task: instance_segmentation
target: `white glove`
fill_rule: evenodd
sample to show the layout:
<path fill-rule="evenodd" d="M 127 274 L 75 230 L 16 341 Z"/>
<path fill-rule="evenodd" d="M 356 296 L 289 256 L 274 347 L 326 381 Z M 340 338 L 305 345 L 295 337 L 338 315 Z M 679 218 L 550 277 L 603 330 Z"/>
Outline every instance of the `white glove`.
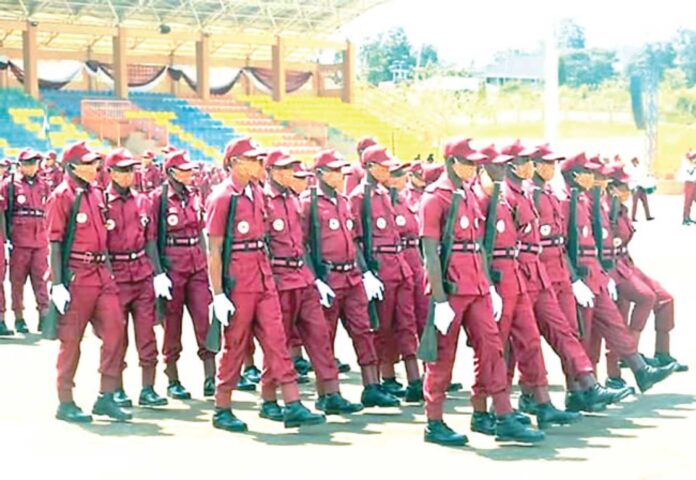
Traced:
<path fill-rule="evenodd" d="M 67 310 L 71 297 L 69 292 L 66 287 L 62 284 L 51 285 L 50 292 L 50 296 L 52 301 L 61 315 L 64 315 Z"/>
<path fill-rule="evenodd" d="M 168 300 L 172 300 L 171 292 L 172 286 L 171 281 L 165 273 L 160 273 L 154 277 L 153 281 L 156 297 L 160 297 L 164 298 Z"/>
<path fill-rule="evenodd" d="M 446 335 L 455 318 L 455 312 L 448 301 L 435 303 L 434 310 L 434 323 L 436 328 L 442 335 Z"/>
<path fill-rule="evenodd" d="M 607 284 L 608 291 L 610 296 L 613 301 L 617 301 L 618 299 L 618 293 L 616 283 L 614 279 L 613 278 L 609 278 L 608 285 Z"/>
<path fill-rule="evenodd" d="M 335 293 L 328 284 L 319 279 L 315 279 L 315 285 L 320 295 L 320 302 L 323 308 L 330 308 L 332 305 L 335 297 Z"/>
<path fill-rule="evenodd" d="M 368 300 L 375 300 L 383 301 L 384 286 L 382 282 L 370 271 L 368 271 L 363 274 L 363 285 L 368 298 Z"/>
<path fill-rule="evenodd" d="M 234 314 L 236 312 L 236 308 L 233 303 L 224 293 L 220 293 L 213 297 L 213 310 L 215 315 L 218 320 L 224 327 L 228 327 L 230 323 L 230 319 Z"/>
<path fill-rule="evenodd" d="M 11 242 L 7 241 L 6 241 L 4 245 L 5 253 L 5 257 L 9 262 L 9 257 L 13 249 L 13 246 Z"/>
<path fill-rule="evenodd" d="M 594 295 L 587 285 L 581 280 L 576 280 L 572 285 L 573 293 L 577 302 L 581 307 L 588 308 L 594 308 Z"/>
<path fill-rule="evenodd" d="M 490 286 L 489 290 L 491 298 L 494 316 L 495 321 L 499 321 L 502 315 L 503 309 L 503 301 L 494 286 Z"/>

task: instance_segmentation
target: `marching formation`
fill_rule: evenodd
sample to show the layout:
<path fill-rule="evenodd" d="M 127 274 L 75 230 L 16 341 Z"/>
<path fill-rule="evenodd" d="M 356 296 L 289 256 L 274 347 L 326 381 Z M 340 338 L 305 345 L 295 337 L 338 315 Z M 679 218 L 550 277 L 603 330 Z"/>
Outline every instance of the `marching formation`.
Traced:
<path fill-rule="evenodd" d="M 444 145 L 442 163 L 401 162 L 370 137 L 357 144 L 358 161 L 351 165 L 333 150 L 321 151 L 310 166 L 280 150 L 263 149 L 246 137 L 227 144 L 221 167 L 200 166 L 181 150 L 147 151 L 138 159 L 121 147 L 102 155 L 80 142 L 66 147 L 60 156 L 24 149 L 14 164 L 2 162 L 0 233 L 6 246 L 0 268 L 9 265 L 14 331 L 6 323 L 4 290 L 0 289 L 0 336 L 29 333 L 22 296 L 27 278 L 32 282 L 42 336 L 60 341 L 57 368 L 58 419 L 86 424 L 95 414 L 119 421 L 131 420 L 133 402 L 122 387 L 131 320 L 143 384 L 136 404 L 150 409 L 193 398 L 179 374 L 184 309 L 191 320 L 202 369 L 202 396 L 214 398 L 213 427 L 240 433 L 249 428 L 231 409 L 234 390 L 260 390 L 259 416 L 289 428 L 326 423 L 326 415 L 352 415 L 364 409 L 400 407 L 403 403 L 423 403 L 427 419 L 424 440 L 453 447 L 467 444 L 468 437 L 451 429 L 442 418 L 448 393 L 463 388 L 451 380 L 461 329 L 474 353 L 471 430 L 502 441 L 543 442 L 547 427 L 581 422 L 583 412 L 599 412 L 637 392 L 622 376 L 622 368 L 630 369 L 640 393 L 686 367 L 671 356 L 670 333 L 674 327 L 674 298 L 654 279 L 638 268 L 629 251 L 635 230 L 626 205 L 633 185 L 618 157 L 609 162 L 581 153 L 564 157 L 546 145 L 530 146 L 517 141 L 507 146 L 475 147 L 469 138 L 453 138 Z M 72 400 L 82 338 L 89 323 L 100 340 L 100 391 L 89 415 Z M 340 375 L 352 368 L 338 359 L 333 348 L 340 319 L 355 349 L 363 384 L 361 398 L 348 399 L 341 394 Z M 565 406 L 553 405 L 549 392 L 542 337 L 558 357 L 566 377 Z M 638 352 L 639 339 L 652 313 L 655 320 L 655 356 Z M 298 384 L 308 382 L 307 372 L 315 371 L 316 400 L 312 410 L 302 403 Z M 154 390 L 160 352 L 168 382 L 166 396 Z M 596 368 L 605 342 L 608 379 L 600 385 Z M 510 392 L 517 372 L 521 394 L 514 409 Z M 253 363 L 256 342 L 263 350 L 263 372 Z M 163 342 L 159 346 L 154 329 L 163 326 Z M 396 380 L 402 364 L 406 385 Z"/>

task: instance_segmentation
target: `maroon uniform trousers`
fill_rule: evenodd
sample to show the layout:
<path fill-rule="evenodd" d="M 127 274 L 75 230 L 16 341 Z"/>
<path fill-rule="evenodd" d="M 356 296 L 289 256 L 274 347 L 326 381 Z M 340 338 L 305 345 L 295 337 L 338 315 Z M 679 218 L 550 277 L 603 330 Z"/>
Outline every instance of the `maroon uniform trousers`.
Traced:
<path fill-rule="evenodd" d="M 684 181 L 684 192 L 683 215 L 683 220 L 690 220 L 691 207 L 695 200 L 696 202 L 696 182 L 690 181 Z"/>
<path fill-rule="evenodd" d="M 49 301 L 47 285 L 48 275 L 48 258 L 49 252 L 47 247 L 31 248 L 17 246 L 11 251 L 10 258 L 10 276 L 12 305 L 12 309 L 18 318 L 22 318 L 24 309 L 23 299 L 24 295 L 24 287 L 28 276 L 29 277 L 36 300 L 38 309 L 40 312 L 48 309 Z"/>
<path fill-rule="evenodd" d="M 132 315 L 135 335 L 135 342 L 140 366 L 143 370 L 143 384 L 151 386 L 154 382 L 155 367 L 157 362 L 157 342 L 154 330 L 155 322 L 155 296 L 152 278 L 137 282 L 117 283 L 119 300 L 124 318 L 124 330 L 123 353 L 124 358 L 128 345 L 128 317 Z M 127 366 L 124 361 L 123 368 Z"/>
<path fill-rule="evenodd" d="M 0 314 L 4 317 L 6 310 L 6 306 L 4 280 L 5 279 L 6 267 L 5 249 L 1 247 L 0 252 L 0 276 L 3 280 L 2 285 L 0 285 Z M 0 240 L 4 240 L 4 235 L 0 236 Z"/>
<path fill-rule="evenodd" d="M 355 285 L 333 289 L 336 296 L 330 308 L 324 310 L 324 315 L 329 327 L 332 347 L 335 343 L 335 339 L 339 318 L 351 339 L 360 366 L 368 366 L 377 364 L 377 355 L 375 345 L 374 333 L 370 329 L 368 314 L 368 304 L 364 289 L 361 283 Z"/>
<path fill-rule="evenodd" d="M 300 399 L 296 383 L 296 373 L 287 349 L 280 306 L 277 292 L 272 289 L 263 292 L 251 293 L 233 292 L 231 299 L 237 309 L 230 321 L 230 326 L 224 329 L 224 346 L 218 369 L 215 398 L 215 406 L 222 408 L 229 408 L 232 393 L 238 383 L 249 343 L 253 335 L 258 340 L 264 355 L 264 377 L 271 377 L 264 380 L 282 386 L 285 403 Z"/>
<path fill-rule="evenodd" d="M 438 361 L 431 363 L 426 363 L 423 388 L 427 418 L 431 420 L 441 419 L 447 389 L 451 381 L 452 369 L 457 349 L 460 330 L 463 327 L 467 335 L 468 343 L 474 349 L 476 382 L 473 387 L 473 395 L 492 397 L 498 413 L 511 409 L 507 392 L 506 370 L 499 330 L 494 320 L 490 295 L 451 295 L 448 300 L 455 313 L 455 318 L 446 335 L 438 334 Z"/>

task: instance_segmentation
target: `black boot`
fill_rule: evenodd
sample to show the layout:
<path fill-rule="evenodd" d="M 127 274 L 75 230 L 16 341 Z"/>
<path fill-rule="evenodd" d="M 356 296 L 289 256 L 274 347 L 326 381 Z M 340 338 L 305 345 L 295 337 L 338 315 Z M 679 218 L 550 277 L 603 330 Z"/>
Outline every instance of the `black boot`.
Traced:
<path fill-rule="evenodd" d="M 383 378 L 381 386 L 383 390 L 397 397 L 405 397 L 406 391 L 401 383 L 396 380 L 393 376 L 392 378 Z"/>
<path fill-rule="evenodd" d="M 496 418 L 496 435 L 495 439 L 498 441 L 514 441 L 526 443 L 536 443 L 544 440 L 545 436 L 544 432 L 532 428 L 517 421 L 514 414 L 510 413 Z"/>
<path fill-rule="evenodd" d="M 447 446 L 464 446 L 468 443 L 468 439 L 464 434 L 459 434 L 454 431 L 441 420 L 429 420 L 425 429 L 424 436 L 425 443 L 426 442 Z"/>
<path fill-rule="evenodd" d="M 254 364 L 244 369 L 243 375 L 250 383 L 257 384 L 259 383 L 261 378 L 262 373 Z"/>
<path fill-rule="evenodd" d="M 9 329 L 6 324 L 4 320 L 0 320 L 0 336 L 11 336 L 15 334 L 14 330 Z"/>
<path fill-rule="evenodd" d="M 336 365 L 338 369 L 339 373 L 347 373 L 351 371 L 351 366 L 342 362 L 337 358 L 335 358 Z"/>
<path fill-rule="evenodd" d="M 235 416 L 230 409 L 221 409 L 216 407 L 212 422 L 214 427 L 220 429 L 233 432 L 245 432 L 249 429 L 246 424 Z"/>
<path fill-rule="evenodd" d="M 120 388 L 113 392 L 113 398 L 115 402 L 119 407 L 124 408 L 132 408 L 133 404 L 131 399 L 127 395 L 123 388 Z"/>
<path fill-rule="evenodd" d="M 92 423 L 92 416 L 84 413 L 73 401 L 70 402 L 60 403 L 55 417 L 60 420 L 72 423 Z"/>
<path fill-rule="evenodd" d="M 366 407 L 396 407 L 400 406 L 400 402 L 398 398 L 381 389 L 378 384 L 365 385 L 361 398 L 361 403 Z"/>
<path fill-rule="evenodd" d="M 92 414 L 97 415 L 104 415 L 116 421 L 126 421 L 132 419 L 132 414 L 128 411 L 123 409 L 115 402 L 113 393 L 101 393 L 94 405 L 92 410 Z"/>
<path fill-rule="evenodd" d="M 259 414 L 260 417 L 263 418 L 278 422 L 282 422 L 284 418 L 283 408 L 278 405 L 277 401 L 264 401 L 261 406 Z"/>
<path fill-rule="evenodd" d="M 592 402 L 587 399 L 584 391 L 567 391 L 565 398 L 565 406 L 567 411 L 578 412 L 582 411 L 587 412 L 597 412 L 605 410 L 609 402 L 607 401 L 602 401 Z"/>
<path fill-rule="evenodd" d="M 310 380 L 308 376 L 304 375 L 298 375 L 296 380 L 297 382 L 297 384 L 306 384 L 310 383 Z"/>
<path fill-rule="evenodd" d="M 617 403 L 631 395 L 634 390 L 630 387 L 626 387 L 622 389 L 608 389 L 603 387 L 599 384 L 596 384 L 589 389 L 582 392 L 582 397 L 585 403 L 586 408 L 580 409 L 583 411 L 591 412 L 603 410 L 606 405 Z"/>
<path fill-rule="evenodd" d="M 326 417 L 322 414 L 313 413 L 308 409 L 298 400 L 287 404 L 283 413 L 283 420 L 285 428 L 292 428 L 304 425 L 318 425 L 326 422 Z"/>
<path fill-rule="evenodd" d="M 419 378 L 418 380 L 411 381 L 406 389 L 404 400 L 405 402 L 414 403 L 423 401 L 423 387 L 422 382 Z"/>
<path fill-rule="evenodd" d="M 518 409 L 522 412 L 529 415 L 536 415 L 538 406 L 532 394 L 525 394 L 523 393 L 520 397 L 518 403 Z"/>
<path fill-rule="evenodd" d="M 463 389 L 463 385 L 460 383 L 450 383 L 447 388 L 446 391 L 449 393 L 457 392 L 462 390 Z"/>
<path fill-rule="evenodd" d="M 626 381 L 619 377 L 608 377 L 605 383 L 605 388 L 609 390 L 622 391 L 626 389 L 630 391 L 631 396 L 635 394 L 635 389 L 627 384 Z"/>
<path fill-rule="evenodd" d="M 536 415 L 538 428 L 543 428 L 550 425 L 564 425 L 574 423 L 578 421 L 582 418 L 581 414 L 577 412 L 563 411 L 556 408 L 552 403 L 548 402 L 537 406 L 537 411 Z"/>
<path fill-rule="evenodd" d="M 29 330 L 27 325 L 24 319 L 20 318 L 19 318 L 15 320 L 15 330 L 16 332 L 21 334 L 25 334 L 29 333 Z"/>
<path fill-rule="evenodd" d="M 641 392 L 643 393 L 647 391 L 656 384 L 662 381 L 671 375 L 676 367 L 677 366 L 673 363 L 663 367 L 652 367 L 647 365 L 634 373 L 636 381 Z"/>
<path fill-rule="evenodd" d="M 256 389 L 256 384 L 251 382 L 246 376 L 242 375 L 239 379 L 236 390 L 243 391 L 255 391 Z"/>
<path fill-rule="evenodd" d="M 306 375 L 310 372 L 311 366 L 309 362 L 301 355 L 293 358 L 294 367 L 298 375 Z"/>
<path fill-rule="evenodd" d="M 671 364 L 675 364 L 674 371 L 679 373 L 683 372 L 687 372 L 689 369 L 688 365 L 683 364 L 679 363 L 676 359 L 669 354 L 663 353 L 656 353 L 654 358 L 657 362 L 659 366 L 663 367 Z"/>
<path fill-rule="evenodd" d="M 209 377 L 204 380 L 203 393 L 205 398 L 206 397 L 213 397 L 215 394 L 215 381 L 214 377 Z"/>
<path fill-rule="evenodd" d="M 152 386 L 147 386 L 142 389 L 140 394 L 138 404 L 142 407 L 149 407 L 164 406 L 168 405 L 168 401 L 166 398 L 162 397 L 157 394 Z"/>
<path fill-rule="evenodd" d="M 187 400 L 191 399 L 191 395 L 184 387 L 179 380 L 170 380 L 169 384 L 167 388 L 167 395 L 171 398 L 179 400 Z"/>
<path fill-rule="evenodd" d="M 491 436 L 495 435 L 495 417 L 488 412 L 484 412 L 474 411 L 471 418 L 470 425 L 471 430 L 478 433 Z"/>
<path fill-rule="evenodd" d="M 338 392 L 334 392 L 324 396 L 323 402 L 317 402 L 321 408 L 316 409 L 322 411 L 327 415 L 352 414 L 363 410 L 363 405 L 359 403 L 352 403 L 347 400 Z"/>

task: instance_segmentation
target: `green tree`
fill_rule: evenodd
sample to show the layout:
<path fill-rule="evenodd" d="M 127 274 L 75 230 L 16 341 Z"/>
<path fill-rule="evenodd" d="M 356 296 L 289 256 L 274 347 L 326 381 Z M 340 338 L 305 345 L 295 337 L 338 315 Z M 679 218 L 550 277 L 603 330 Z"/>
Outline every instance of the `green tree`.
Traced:
<path fill-rule="evenodd" d="M 680 30 L 678 33 L 676 42 L 677 56 L 677 63 L 684 72 L 689 86 L 696 85 L 696 31 L 692 30 Z"/>
<path fill-rule="evenodd" d="M 361 46 L 360 55 L 363 76 L 372 84 L 403 78 L 412 78 L 413 72 L 416 66 L 418 52 L 411 44 L 403 28 L 399 27 L 379 34 L 369 39 Z M 440 64 L 435 46 L 425 44 L 420 50 L 420 63 L 421 67 Z"/>
<path fill-rule="evenodd" d="M 560 21 L 558 32 L 558 46 L 562 49 L 584 49 L 586 40 L 584 28 L 578 24 L 571 18 L 565 18 Z"/>
<path fill-rule="evenodd" d="M 584 85 L 595 87 L 599 85 L 603 82 L 616 76 L 616 71 L 614 65 L 616 62 L 616 52 L 608 50 L 598 49 L 585 49 L 572 51 L 561 56 L 559 60 L 559 84 L 577 87 Z"/>
<path fill-rule="evenodd" d="M 664 78 L 664 74 L 666 70 L 674 67 L 677 54 L 673 44 L 670 42 L 659 42 L 645 45 L 638 54 L 634 55 L 628 65 L 628 75 L 640 74 L 649 70 L 653 70 L 657 72 L 660 79 Z"/>

